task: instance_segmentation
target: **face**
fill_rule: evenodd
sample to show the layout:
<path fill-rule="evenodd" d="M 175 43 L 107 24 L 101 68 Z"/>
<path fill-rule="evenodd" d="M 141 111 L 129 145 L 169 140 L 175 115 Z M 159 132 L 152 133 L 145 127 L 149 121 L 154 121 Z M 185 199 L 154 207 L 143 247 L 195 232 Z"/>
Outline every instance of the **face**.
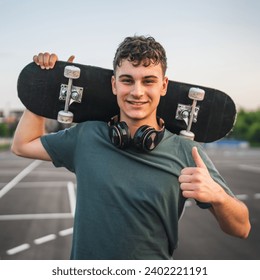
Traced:
<path fill-rule="evenodd" d="M 160 63 L 159 65 L 151 64 L 147 67 L 141 65 L 137 66 L 133 66 L 131 62 L 123 59 L 121 66 L 117 67 L 115 75 L 112 78 L 112 87 L 113 93 L 117 96 L 117 100 L 120 110 L 120 121 L 125 121 L 129 127 L 132 125 L 140 127 L 142 125 L 148 125 L 158 129 L 156 117 L 156 112 L 161 96 L 165 96 L 169 79 L 163 75 L 163 73 Z"/>

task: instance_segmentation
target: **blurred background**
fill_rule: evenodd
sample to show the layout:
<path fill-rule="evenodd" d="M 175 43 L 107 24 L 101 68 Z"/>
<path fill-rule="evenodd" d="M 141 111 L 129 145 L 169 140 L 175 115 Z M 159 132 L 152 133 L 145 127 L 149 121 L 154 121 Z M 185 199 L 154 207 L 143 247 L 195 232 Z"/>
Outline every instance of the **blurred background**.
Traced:
<path fill-rule="evenodd" d="M 108 68 L 112 68 L 112 60 L 117 46 L 126 36 L 139 35 L 152 35 L 165 47 L 168 58 L 167 76 L 172 80 L 202 85 L 219 89 L 231 96 L 236 103 L 238 114 L 233 131 L 224 139 L 205 146 L 211 158 L 237 196 L 250 208 L 252 231 L 247 240 L 232 238 L 222 233 L 208 212 L 197 208 L 191 200 L 187 203 L 184 215 L 180 222 L 180 243 L 175 255 L 175 259 L 260 259 L 259 203 L 260 195 L 259 183 L 260 179 L 260 85 L 259 81 L 260 69 L 260 16 L 260 2 L 256 0 L 200 0 L 177 1 L 173 0 L 151 1 L 101 1 L 59 0 L 53 1 L 23 0 L 0 0 L 1 7 L 0 28 L 1 35 L 0 58 L 0 189 L 0 259 L 68 259 L 70 250 L 76 187 L 74 175 L 62 169 L 55 169 L 48 163 L 19 158 L 11 154 L 9 150 L 13 135 L 24 108 L 17 96 L 16 88 L 18 75 L 24 66 L 32 61 L 33 54 L 46 51 L 57 53 L 60 60 L 66 60 L 73 53 L 76 57 L 75 62 Z M 47 128 L 51 131 L 57 130 L 57 123 L 49 120 Z"/>

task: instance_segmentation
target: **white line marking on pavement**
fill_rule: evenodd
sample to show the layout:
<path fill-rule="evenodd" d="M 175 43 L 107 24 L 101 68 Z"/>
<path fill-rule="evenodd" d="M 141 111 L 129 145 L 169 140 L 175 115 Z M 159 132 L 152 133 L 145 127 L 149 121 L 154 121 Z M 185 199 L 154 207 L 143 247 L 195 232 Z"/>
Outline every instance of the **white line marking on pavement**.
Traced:
<path fill-rule="evenodd" d="M 74 217 L 76 202 L 75 190 L 73 182 L 68 182 L 67 185 L 69 199 L 71 212 L 72 216 Z"/>
<path fill-rule="evenodd" d="M 65 236 L 73 234 L 73 228 L 69 228 L 64 230 L 59 231 L 58 235 L 59 234 L 61 236 Z"/>
<path fill-rule="evenodd" d="M 254 193 L 254 198 L 256 199 L 260 199 L 260 193 L 256 193 L 255 195 Z"/>
<path fill-rule="evenodd" d="M 247 200 L 248 199 L 248 195 L 246 194 L 240 194 L 235 196 L 237 197 L 236 198 L 240 200 Z"/>
<path fill-rule="evenodd" d="M 239 167 L 238 165 L 239 169 L 243 170 L 248 171 L 259 173 L 260 173 L 260 167 L 247 165 L 239 165 Z"/>
<path fill-rule="evenodd" d="M 0 221 L 15 220 L 26 220 L 45 219 L 64 219 L 73 218 L 73 215 L 70 213 L 44 213 L 40 214 L 16 214 L 4 215 L 0 215 Z"/>
<path fill-rule="evenodd" d="M 9 191 L 18 183 L 34 169 L 38 166 L 39 166 L 42 161 L 40 160 L 35 160 L 23 170 L 14 178 L 6 185 L 0 190 L 0 198 L 1 198 Z"/>
<path fill-rule="evenodd" d="M 67 182 L 69 181 L 42 181 L 32 182 L 28 182 L 22 181 L 24 182 L 19 182 L 19 186 L 16 187 L 20 189 L 23 188 L 41 188 L 45 188 L 43 189 L 50 188 L 62 188 L 67 187 Z"/>
<path fill-rule="evenodd" d="M 30 245 L 26 243 L 24 244 L 23 244 L 8 250 L 7 251 L 6 253 L 9 255 L 13 255 L 25 250 L 29 249 L 30 247 Z"/>
<path fill-rule="evenodd" d="M 49 242 L 56 239 L 58 235 L 54 234 L 48 234 L 50 235 L 43 236 L 34 240 L 34 244 L 39 245 Z M 27 243 L 20 245 L 6 251 L 6 254 L 11 255 L 13 255 L 28 249 L 30 248 L 30 245 Z M 67 228 L 69 229 L 62 230 L 58 232 L 59 236 L 64 237 L 73 233 L 73 228 Z"/>
<path fill-rule="evenodd" d="M 56 235 L 54 234 L 51 234 L 35 239 L 34 242 L 36 245 L 39 245 L 53 240 L 56 239 Z"/>

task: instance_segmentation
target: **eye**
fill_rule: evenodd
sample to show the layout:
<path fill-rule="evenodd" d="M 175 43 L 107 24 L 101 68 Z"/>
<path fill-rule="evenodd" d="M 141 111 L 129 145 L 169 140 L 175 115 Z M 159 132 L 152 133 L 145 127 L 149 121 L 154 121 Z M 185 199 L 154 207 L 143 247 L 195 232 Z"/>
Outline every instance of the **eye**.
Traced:
<path fill-rule="evenodd" d="M 132 84 L 133 82 L 133 80 L 129 78 L 124 78 L 120 80 L 122 83 L 128 85 L 128 84 Z"/>
<path fill-rule="evenodd" d="M 150 85 L 148 84 L 154 84 L 156 81 L 153 79 L 146 79 L 144 80 L 144 84 Z"/>

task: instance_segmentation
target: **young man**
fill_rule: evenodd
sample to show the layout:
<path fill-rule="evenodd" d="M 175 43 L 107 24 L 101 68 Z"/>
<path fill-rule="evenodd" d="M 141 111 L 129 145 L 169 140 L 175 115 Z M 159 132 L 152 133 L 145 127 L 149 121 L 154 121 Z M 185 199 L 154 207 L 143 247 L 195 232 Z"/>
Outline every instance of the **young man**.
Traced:
<path fill-rule="evenodd" d="M 175 135 L 164 129 L 163 122 L 156 113 L 160 98 L 166 94 L 168 80 L 165 75 L 167 64 L 165 51 L 162 46 L 151 37 L 135 36 L 126 38 L 118 47 L 114 60 L 114 75 L 112 79 L 112 89 L 117 98 L 120 115 L 112 118 L 109 124 L 98 121 L 89 121 L 57 133 L 46 135 L 44 129 L 45 125 L 44 118 L 26 110 L 16 130 L 12 148 L 13 152 L 20 156 L 52 161 L 56 167 L 63 166 L 77 175 L 77 204 L 75 216 L 72 252 L 71 259 L 171 259 L 178 240 L 178 221 L 186 199 L 191 198 L 196 200 L 201 208 L 205 208 L 210 205 L 209 210 L 217 220 L 222 230 L 228 234 L 243 238 L 248 236 L 250 229 L 249 214 L 246 206 L 236 199 L 199 144 Z M 57 59 L 57 55 L 45 53 L 34 57 L 34 61 L 43 68 L 53 68 Z"/>

